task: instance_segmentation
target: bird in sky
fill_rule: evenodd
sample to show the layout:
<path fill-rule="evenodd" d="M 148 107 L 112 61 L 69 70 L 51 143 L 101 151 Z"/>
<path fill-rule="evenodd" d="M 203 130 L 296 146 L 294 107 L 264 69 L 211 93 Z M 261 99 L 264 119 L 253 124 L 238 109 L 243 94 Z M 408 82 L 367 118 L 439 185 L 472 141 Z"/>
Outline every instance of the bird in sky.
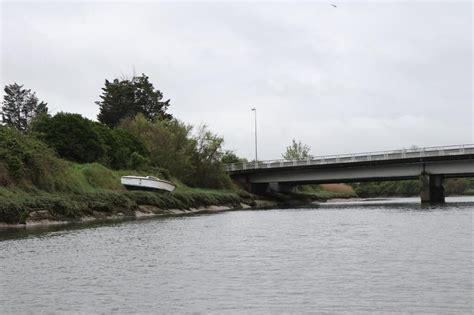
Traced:
<path fill-rule="evenodd" d="M 335 9 L 336 8 L 338 7 L 334 4 L 331 4 L 331 7 L 332 5 Z"/>

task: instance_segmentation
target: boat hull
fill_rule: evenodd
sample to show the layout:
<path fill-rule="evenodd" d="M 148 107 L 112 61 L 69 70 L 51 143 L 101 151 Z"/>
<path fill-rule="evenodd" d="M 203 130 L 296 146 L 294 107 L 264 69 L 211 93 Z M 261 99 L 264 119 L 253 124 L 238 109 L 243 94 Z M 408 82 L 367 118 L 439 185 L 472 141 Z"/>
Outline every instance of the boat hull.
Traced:
<path fill-rule="evenodd" d="M 160 191 L 160 190 L 169 192 L 173 191 L 176 187 L 173 183 L 166 181 L 154 178 L 135 176 L 121 176 L 121 184 L 125 186 L 128 190 L 139 190 L 156 191 Z"/>

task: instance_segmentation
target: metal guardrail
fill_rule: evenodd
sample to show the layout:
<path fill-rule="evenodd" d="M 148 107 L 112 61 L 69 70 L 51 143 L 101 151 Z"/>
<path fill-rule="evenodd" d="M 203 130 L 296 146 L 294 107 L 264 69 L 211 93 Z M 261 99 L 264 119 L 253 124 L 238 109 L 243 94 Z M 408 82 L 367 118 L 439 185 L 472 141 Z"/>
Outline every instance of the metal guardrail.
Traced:
<path fill-rule="evenodd" d="M 436 157 L 452 155 L 474 154 L 474 144 L 466 144 L 462 145 L 457 145 L 419 148 L 413 149 L 405 149 L 386 151 L 382 151 L 359 153 L 322 156 L 312 157 L 311 159 L 297 160 L 286 160 L 282 159 L 242 163 L 226 164 L 225 168 L 227 172 L 256 169 L 262 169 L 288 167 L 296 166 L 315 165 L 363 162 L 371 161 L 388 160 L 416 158 L 427 157 Z"/>

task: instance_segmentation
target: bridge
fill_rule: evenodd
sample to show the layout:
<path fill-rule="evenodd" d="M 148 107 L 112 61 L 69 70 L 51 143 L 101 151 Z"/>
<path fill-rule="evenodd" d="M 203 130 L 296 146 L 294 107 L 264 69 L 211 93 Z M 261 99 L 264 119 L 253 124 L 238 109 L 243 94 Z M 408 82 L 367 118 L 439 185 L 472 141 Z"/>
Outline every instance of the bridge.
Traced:
<path fill-rule="evenodd" d="M 420 180 L 420 197 L 422 202 L 445 202 L 444 184 L 444 178 L 469 177 L 474 176 L 474 144 L 459 145 L 373 152 L 312 157 L 304 160 L 273 160 L 244 163 L 226 164 L 226 170 L 232 178 L 254 193 L 263 193 L 271 191 L 278 191 L 282 192 L 291 190 L 294 186 L 308 184 L 337 183 L 416 179 Z"/>

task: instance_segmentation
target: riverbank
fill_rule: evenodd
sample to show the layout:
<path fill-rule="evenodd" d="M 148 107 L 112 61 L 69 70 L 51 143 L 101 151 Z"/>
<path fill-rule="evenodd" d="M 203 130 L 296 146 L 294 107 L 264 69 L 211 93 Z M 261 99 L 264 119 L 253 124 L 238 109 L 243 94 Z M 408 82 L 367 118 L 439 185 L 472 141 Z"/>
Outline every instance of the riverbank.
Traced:
<path fill-rule="evenodd" d="M 68 193 L 48 193 L 36 190 L 28 192 L 27 191 L 3 188 L 0 192 L 0 228 L 18 228 L 61 225 L 77 223 L 104 222 L 122 220 L 133 220 L 156 217 L 189 215 L 237 210 L 299 207 L 329 201 L 347 201 L 364 200 L 351 193 L 321 191 L 309 193 L 294 192 L 290 193 L 275 193 L 264 196 L 256 196 L 242 190 L 216 190 L 181 188 L 172 193 L 162 193 L 139 191 L 127 191 L 99 190 L 89 193 L 76 194 Z"/>
<path fill-rule="evenodd" d="M 162 193 L 139 191 L 128 191 L 98 190 L 90 193 L 74 194 L 57 193 L 53 194 L 40 191 L 27 192 L 22 190 L 2 190 L 0 194 L 0 228 L 18 228 L 61 225 L 76 223 L 84 223 L 123 220 L 133 220 L 147 218 L 170 216 L 179 216 L 237 210 L 262 209 L 308 205 L 316 201 L 323 202 L 336 198 L 354 198 L 352 194 L 342 194 L 325 192 L 308 194 L 297 193 L 281 194 L 270 194 L 266 196 L 256 196 L 242 190 L 212 190 L 184 188 L 178 188 L 174 193 Z"/>
<path fill-rule="evenodd" d="M 249 209 L 259 209 L 279 206 L 281 202 L 273 200 L 258 199 L 253 195 L 243 191 L 195 190 L 188 189 L 166 194 L 153 192 L 135 191 L 118 192 L 114 191 L 101 191 L 85 194 L 52 194 L 40 192 L 27 193 L 23 191 L 11 191 L 7 194 L 3 191 L 0 197 L 0 228 L 18 228 L 69 224 L 74 223 L 148 218 L 164 216 L 171 216 L 190 215 L 199 213 Z"/>
<path fill-rule="evenodd" d="M 12 224 L 0 223 L 0 228 L 30 228 L 63 225 L 82 223 L 105 222 L 132 220 L 150 219 L 160 217 L 171 217 L 209 213 L 214 213 L 227 211 L 265 209 L 278 207 L 279 203 L 268 200 L 258 200 L 252 205 L 242 203 L 238 206 L 220 206 L 214 205 L 195 208 L 183 209 L 162 209 L 155 206 L 143 205 L 137 207 L 139 208 L 132 213 L 127 214 L 120 212 L 109 214 L 103 214 L 86 216 L 73 220 L 59 220 L 55 217 L 47 210 L 40 210 L 31 212 L 24 224 Z"/>
<path fill-rule="evenodd" d="M 242 192 L 222 192 L 180 191 L 166 194 L 138 191 L 119 191 L 103 190 L 89 193 L 78 194 L 56 193 L 55 194 L 36 191 L 32 192 L 18 191 L 3 192 L 0 198 L 0 222 L 11 225 L 25 225 L 37 222 L 77 222 L 83 220 L 89 221 L 93 219 L 103 220 L 108 218 L 131 217 L 152 212 L 151 208 L 157 213 L 173 209 L 181 210 L 197 209 L 214 206 L 239 207 L 243 204 L 253 204 L 253 196 Z"/>

